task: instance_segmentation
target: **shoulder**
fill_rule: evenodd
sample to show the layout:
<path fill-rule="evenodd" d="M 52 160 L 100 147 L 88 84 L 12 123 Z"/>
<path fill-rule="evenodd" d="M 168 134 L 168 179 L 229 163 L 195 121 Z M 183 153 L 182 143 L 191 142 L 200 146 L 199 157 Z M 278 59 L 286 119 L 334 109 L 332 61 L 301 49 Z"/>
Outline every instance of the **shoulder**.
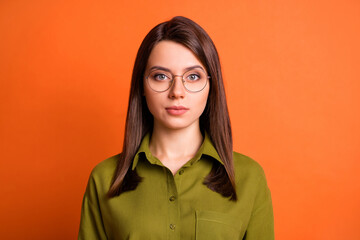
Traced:
<path fill-rule="evenodd" d="M 89 181 L 93 182 L 97 185 L 101 185 L 106 188 L 110 186 L 113 177 L 117 164 L 120 154 L 117 154 L 106 159 L 97 164 L 93 169 L 90 175 L 90 177 Z"/>
<path fill-rule="evenodd" d="M 249 179 L 256 180 L 265 179 L 265 174 L 263 169 L 260 164 L 251 158 L 243 154 L 234 151 L 233 154 L 234 169 L 235 171 L 236 181 L 238 182 L 244 179 L 246 179 L 251 180 Z"/>
<path fill-rule="evenodd" d="M 106 159 L 99 163 L 94 167 L 92 171 L 92 175 L 101 175 L 111 173 L 113 173 L 116 167 L 120 154 L 117 154 Z"/>

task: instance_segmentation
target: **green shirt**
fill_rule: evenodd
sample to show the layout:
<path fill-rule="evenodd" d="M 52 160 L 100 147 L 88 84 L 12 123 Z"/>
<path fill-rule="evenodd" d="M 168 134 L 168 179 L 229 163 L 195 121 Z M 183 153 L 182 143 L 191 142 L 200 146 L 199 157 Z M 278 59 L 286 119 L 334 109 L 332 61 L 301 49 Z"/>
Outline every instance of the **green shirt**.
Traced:
<path fill-rule="evenodd" d="M 274 239 L 273 214 L 270 192 L 267 185 L 264 173 L 260 165 L 253 160 L 237 152 L 233 153 L 238 201 L 234 202 L 218 193 L 211 190 L 203 184 L 203 180 L 209 173 L 214 161 L 222 162 L 209 137 L 206 133 L 203 143 L 195 156 L 191 159 L 174 175 L 150 152 L 149 147 L 150 134 L 146 134 L 134 159 L 132 167 L 143 179 L 135 190 L 123 193 L 115 198 L 107 198 L 106 194 L 109 189 L 119 155 L 115 155 L 98 164 L 91 173 L 83 200 L 79 235 L 79 239 L 90 240 L 94 239 L 143 240 L 159 239 L 206 240 L 230 240 L 234 239 L 261 240 Z"/>

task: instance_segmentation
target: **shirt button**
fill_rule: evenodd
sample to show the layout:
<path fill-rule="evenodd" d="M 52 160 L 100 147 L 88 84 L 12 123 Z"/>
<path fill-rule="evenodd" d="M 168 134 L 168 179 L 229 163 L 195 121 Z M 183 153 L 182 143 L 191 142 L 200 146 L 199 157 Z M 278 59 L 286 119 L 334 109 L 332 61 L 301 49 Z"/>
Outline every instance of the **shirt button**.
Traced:
<path fill-rule="evenodd" d="M 184 172 L 184 170 L 180 170 L 179 173 L 179 175 L 182 175 Z"/>
<path fill-rule="evenodd" d="M 172 202 L 175 201 L 176 197 L 174 196 L 172 196 L 168 199 Z"/>
<path fill-rule="evenodd" d="M 175 224 L 170 224 L 170 226 L 169 226 L 171 230 L 175 230 Z"/>

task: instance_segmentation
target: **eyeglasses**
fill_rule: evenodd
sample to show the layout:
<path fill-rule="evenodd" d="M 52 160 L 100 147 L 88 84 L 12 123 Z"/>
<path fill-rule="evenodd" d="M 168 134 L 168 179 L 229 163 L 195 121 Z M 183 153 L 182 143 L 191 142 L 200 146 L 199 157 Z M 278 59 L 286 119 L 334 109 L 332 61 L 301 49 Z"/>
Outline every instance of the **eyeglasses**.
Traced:
<path fill-rule="evenodd" d="M 187 91 L 192 92 L 198 92 L 202 91 L 205 87 L 208 81 L 206 80 L 210 78 L 203 70 L 199 68 L 195 68 L 186 72 L 182 75 L 175 75 L 168 71 L 159 69 L 156 69 L 152 71 L 147 75 L 146 79 L 151 89 L 157 92 L 164 92 L 171 88 L 174 82 L 175 77 L 181 77 L 183 85 Z"/>

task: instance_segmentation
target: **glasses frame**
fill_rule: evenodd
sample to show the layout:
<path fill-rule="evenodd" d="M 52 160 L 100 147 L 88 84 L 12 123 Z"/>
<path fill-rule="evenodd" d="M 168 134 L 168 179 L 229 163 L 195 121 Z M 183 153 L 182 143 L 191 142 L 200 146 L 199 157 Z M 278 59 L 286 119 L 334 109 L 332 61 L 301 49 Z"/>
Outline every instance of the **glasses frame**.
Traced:
<path fill-rule="evenodd" d="M 151 71 L 147 74 L 146 79 L 145 77 L 147 83 L 152 90 L 159 93 L 165 92 L 171 88 L 174 84 L 176 76 L 177 77 L 181 77 L 181 80 L 184 87 L 186 91 L 190 92 L 191 93 L 196 93 L 201 91 L 207 86 L 208 80 L 209 79 L 211 78 L 206 72 L 201 69 L 206 75 L 206 82 L 203 88 L 197 91 L 192 91 L 188 89 L 185 85 L 186 80 L 183 78 L 185 74 L 192 70 L 192 69 L 185 72 L 181 75 L 176 75 L 169 71 L 164 71 L 169 73 L 171 73 L 170 74 L 172 78 L 171 83 L 167 89 L 166 90 L 158 91 L 152 88 L 148 80 L 151 73 L 158 70 L 159 69 L 154 69 L 156 70 Z"/>

